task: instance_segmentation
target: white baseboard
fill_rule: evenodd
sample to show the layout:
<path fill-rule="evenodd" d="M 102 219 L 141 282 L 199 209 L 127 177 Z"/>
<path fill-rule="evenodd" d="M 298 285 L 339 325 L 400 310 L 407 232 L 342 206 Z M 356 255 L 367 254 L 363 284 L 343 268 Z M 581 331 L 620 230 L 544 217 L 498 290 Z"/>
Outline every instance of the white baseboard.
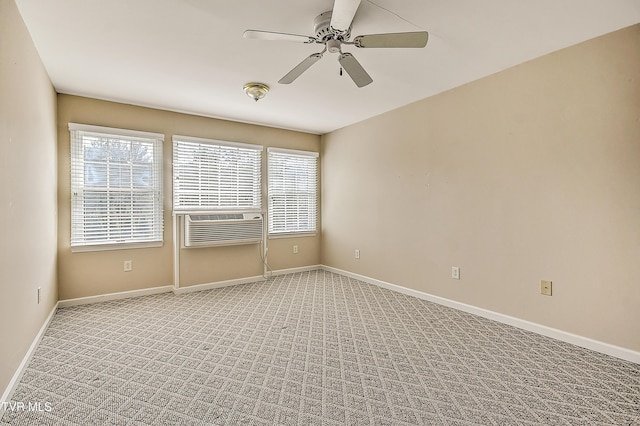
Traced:
<path fill-rule="evenodd" d="M 293 268 L 283 269 L 272 271 L 271 272 L 271 276 L 275 276 L 289 274 L 294 273 L 307 272 L 322 269 L 320 265 L 311 265 L 309 266 L 297 267 Z"/>
<path fill-rule="evenodd" d="M 628 361 L 640 364 L 640 352 L 635 351 L 553 328 L 503 314 L 470 305 L 397 285 L 321 264 L 321 269 L 342 275 L 381 287 L 459 310 L 539 334 L 581 347 Z"/>
<path fill-rule="evenodd" d="M 149 288 L 120 292 L 70 299 L 61 300 L 57 303 L 60 308 L 108 301 L 150 295 L 173 291 L 173 286 L 168 285 L 157 287 Z"/>
<path fill-rule="evenodd" d="M 263 276 L 252 276 L 254 277 L 249 277 L 215 282 L 200 284 L 177 288 L 173 288 L 173 292 L 176 294 L 181 294 L 218 288 L 264 281 L 268 279 Z M 313 265 L 309 266 L 299 267 L 277 270 L 271 271 L 269 277 L 293 273 L 306 272 L 321 269 L 320 265 Z"/>
<path fill-rule="evenodd" d="M 176 294 L 182 294 L 225 287 L 243 284 L 258 282 L 267 280 L 262 276 L 255 276 L 251 277 L 243 278 L 207 283 L 194 285 L 176 288 L 172 287 L 172 291 Z"/>
<path fill-rule="evenodd" d="M 9 402 L 15 387 L 20 380 L 24 372 L 25 368 L 31 359 L 37 346 L 52 320 L 55 313 L 59 306 L 59 302 L 57 302 L 52 309 L 50 313 L 38 332 L 29 348 L 15 372 L 7 387 L 4 391 L 0 400 L 0 405 L 4 405 L 3 402 Z M 0 420 L 5 411 L 0 409 L 0 410 Z"/>

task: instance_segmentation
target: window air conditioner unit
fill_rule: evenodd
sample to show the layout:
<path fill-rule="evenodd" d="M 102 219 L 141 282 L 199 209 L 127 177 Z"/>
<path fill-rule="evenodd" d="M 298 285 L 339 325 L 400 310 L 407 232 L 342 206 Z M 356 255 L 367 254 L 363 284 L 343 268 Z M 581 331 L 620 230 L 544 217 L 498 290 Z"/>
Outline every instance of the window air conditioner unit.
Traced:
<path fill-rule="evenodd" d="M 223 213 L 201 214 L 189 214 L 184 216 L 183 225 L 184 247 L 206 247 L 251 244 L 262 242 L 263 232 L 263 221 L 261 213 Z"/>

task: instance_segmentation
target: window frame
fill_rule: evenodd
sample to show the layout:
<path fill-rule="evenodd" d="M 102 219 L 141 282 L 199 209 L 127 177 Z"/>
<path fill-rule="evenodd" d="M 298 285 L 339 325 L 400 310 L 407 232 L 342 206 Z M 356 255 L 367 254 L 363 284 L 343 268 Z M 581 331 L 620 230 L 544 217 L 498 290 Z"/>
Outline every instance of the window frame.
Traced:
<path fill-rule="evenodd" d="M 308 151 L 274 147 L 269 147 L 267 158 L 267 218 L 267 233 L 269 238 L 284 238 L 293 237 L 314 236 L 318 234 L 319 211 L 319 184 L 318 180 L 319 172 L 319 153 L 314 151 Z M 274 230 L 275 224 L 274 203 L 275 179 L 274 172 L 272 168 L 272 156 L 287 156 L 291 158 L 304 159 L 313 159 L 312 179 L 307 176 L 306 183 L 313 186 L 313 193 L 312 200 L 309 207 L 312 208 L 311 221 L 313 226 L 306 228 L 299 228 L 292 230 Z M 285 226 L 289 219 L 284 218 Z M 311 190 L 306 193 L 311 194 Z"/>
<path fill-rule="evenodd" d="M 262 164 L 264 147 L 260 145 L 180 135 L 172 135 L 172 147 L 173 151 L 172 158 L 172 206 L 174 214 L 182 214 L 206 212 L 262 212 Z M 247 174 L 243 171 L 243 177 L 251 177 L 250 190 L 237 188 L 232 191 L 227 191 L 227 198 L 231 192 L 238 199 L 250 193 L 251 205 L 238 203 L 234 205 L 228 205 L 208 203 L 186 204 L 180 201 L 176 197 L 182 186 L 177 180 L 176 170 L 177 156 L 181 155 L 176 148 L 179 143 L 190 144 L 196 146 L 207 146 L 212 147 L 212 152 L 208 154 L 216 156 L 215 149 L 219 150 L 219 154 L 228 149 L 227 153 L 236 159 L 237 155 L 244 150 L 245 160 L 249 160 L 251 171 Z M 210 197 L 215 193 L 211 188 L 215 186 L 201 181 L 204 177 L 200 176 L 199 181 L 192 184 L 197 185 L 198 190 L 190 190 L 202 196 L 204 186 L 206 191 L 208 186 Z M 226 180 L 219 169 L 211 174 L 208 178 L 216 177 L 222 181 Z M 240 180 L 240 172 L 238 171 L 237 181 Z M 228 177 L 229 181 L 234 180 L 233 176 Z M 257 152 L 257 157 L 251 155 Z"/>
<path fill-rule="evenodd" d="M 70 134 L 71 221 L 70 236 L 70 245 L 72 253 L 140 248 L 162 247 L 164 243 L 163 174 L 163 150 L 164 134 L 75 123 L 70 122 L 68 126 Z M 99 238 L 94 242 L 89 239 L 90 220 L 86 205 L 86 195 L 90 192 L 94 194 L 106 193 L 107 197 L 113 196 L 130 197 L 130 212 L 123 216 L 132 222 L 143 217 L 150 221 L 150 234 L 141 238 L 135 235 L 136 228 L 132 225 L 128 228 L 131 233 L 130 237 L 118 238 L 108 235 L 112 229 L 117 229 L 115 222 L 116 214 L 109 211 L 105 213 L 107 230 L 105 232 L 107 238 Z M 116 162 L 108 158 L 96 160 L 95 164 L 104 164 L 106 185 L 88 185 L 85 179 L 87 160 L 84 154 L 88 148 L 84 136 L 123 141 L 130 144 L 134 142 L 151 144 L 152 150 L 150 163 L 132 162 Z M 109 183 L 110 166 L 118 165 L 130 175 L 130 188 Z M 141 168 L 143 164 L 150 164 L 151 186 L 136 186 L 134 180 L 135 165 Z M 150 213 L 138 217 L 139 212 L 133 205 L 136 197 L 146 196 L 152 203 L 144 205 L 150 208 Z"/>

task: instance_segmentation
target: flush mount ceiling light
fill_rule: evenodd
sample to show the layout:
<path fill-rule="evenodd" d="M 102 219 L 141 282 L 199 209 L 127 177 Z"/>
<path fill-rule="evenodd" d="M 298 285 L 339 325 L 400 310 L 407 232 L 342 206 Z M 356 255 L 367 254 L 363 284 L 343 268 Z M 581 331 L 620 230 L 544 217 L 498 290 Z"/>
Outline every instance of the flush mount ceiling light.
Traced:
<path fill-rule="evenodd" d="M 243 89 L 246 94 L 257 102 L 259 100 L 263 98 L 267 94 L 269 90 L 269 86 L 265 84 L 261 83 L 257 83 L 248 83 L 243 86 Z"/>

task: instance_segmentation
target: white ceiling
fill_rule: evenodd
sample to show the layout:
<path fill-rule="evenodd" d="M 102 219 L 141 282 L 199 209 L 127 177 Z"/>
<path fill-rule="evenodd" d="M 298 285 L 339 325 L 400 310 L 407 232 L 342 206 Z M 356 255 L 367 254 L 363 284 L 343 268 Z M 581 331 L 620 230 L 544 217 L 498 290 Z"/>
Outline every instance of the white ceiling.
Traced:
<path fill-rule="evenodd" d="M 332 0 L 16 0 L 55 89 L 59 92 L 232 120 L 322 134 L 447 90 L 526 61 L 621 28 L 640 22 L 640 0 L 363 0 L 354 19 L 352 35 L 425 30 L 431 34 L 425 49 L 360 49 L 343 45 L 343 50 L 353 53 L 375 82 L 359 90 L 346 74 L 340 78 L 337 56 L 329 53 L 291 85 L 281 85 L 276 82 L 309 54 L 322 50 L 316 45 L 245 39 L 241 36 L 246 28 L 313 36 L 313 18 L 320 13 L 332 9 Z M 256 103 L 243 93 L 243 84 L 254 81 L 265 83 L 272 87 L 267 97 Z"/>

